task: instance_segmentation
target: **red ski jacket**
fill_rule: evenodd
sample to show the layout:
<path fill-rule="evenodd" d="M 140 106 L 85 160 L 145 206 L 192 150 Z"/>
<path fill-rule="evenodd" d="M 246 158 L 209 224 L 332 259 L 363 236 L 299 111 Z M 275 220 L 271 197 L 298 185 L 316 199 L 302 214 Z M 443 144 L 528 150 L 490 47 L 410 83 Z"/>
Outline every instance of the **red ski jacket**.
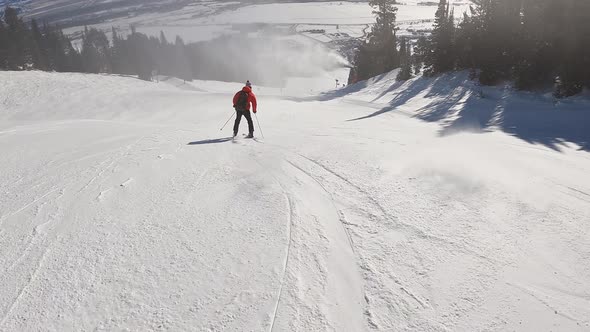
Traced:
<path fill-rule="evenodd" d="M 242 90 L 243 91 L 248 93 L 248 98 L 246 106 L 246 110 L 248 110 L 249 111 L 251 107 L 250 104 L 252 105 L 253 111 L 255 114 L 257 111 L 257 102 L 256 97 L 249 86 L 244 86 L 241 91 L 240 91 L 235 94 L 233 100 L 233 105 L 235 106 L 238 100 L 240 94 Z"/>

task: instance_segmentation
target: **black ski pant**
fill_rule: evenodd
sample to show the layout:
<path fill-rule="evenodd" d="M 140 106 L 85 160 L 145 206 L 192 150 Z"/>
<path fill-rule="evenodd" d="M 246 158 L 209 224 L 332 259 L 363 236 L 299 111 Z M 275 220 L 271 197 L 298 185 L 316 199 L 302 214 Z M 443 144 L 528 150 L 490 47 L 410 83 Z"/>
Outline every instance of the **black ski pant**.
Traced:
<path fill-rule="evenodd" d="M 250 111 L 248 110 L 241 110 L 236 108 L 236 117 L 233 129 L 235 135 L 236 134 L 237 134 L 242 115 L 245 117 L 248 123 L 248 127 L 250 135 L 251 133 L 252 135 L 254 131 L 254 127 Z"/>

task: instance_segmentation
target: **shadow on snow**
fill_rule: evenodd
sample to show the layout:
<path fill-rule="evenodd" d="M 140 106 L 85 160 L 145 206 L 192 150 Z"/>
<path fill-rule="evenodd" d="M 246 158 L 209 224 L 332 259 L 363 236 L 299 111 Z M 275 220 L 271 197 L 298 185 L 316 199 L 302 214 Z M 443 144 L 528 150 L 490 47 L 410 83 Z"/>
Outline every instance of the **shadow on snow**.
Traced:
<path fill-rule="evenodd" d="M 213 144 L 227 142 L 232 140 L 232 137 L 223 137 L 225 138 L 209 139 L 203 140 L 190 142 L 186 145 L 200 145 Z"/>
<path fill-rule="evenodd" d="M 541 144 L 558 151 L 564 143 L 571 142 L 581 146 L 581 150 L 590 151 L 590 102 L 585 96 L 559 100 L 536 93 L 518 92 L 508 86 L 498 87 L 481 87 L 468 80 L 466 72 L 459 73 L 442 75 L 436 78 L 418 78 L 405 84 L 396 83 L 372 101 L 375 101 L 389 93 L 399 91 L 385 107 L 371 114 L 347 121 L 357 121 L 373 118 L 400 108 L 405 108 L 416 118 L 430 122 L 440 122 L 442 126 L 439 135 L 444 136 L 465 131 L 480 132 L 500 130 L 533 144 Z M 407 108 L 414 101 L 417 109 L 408 110 Z M 353 92 L 338 91 L 341 96 Z M 364 84 L 358 91 L 363 90 Z"/>

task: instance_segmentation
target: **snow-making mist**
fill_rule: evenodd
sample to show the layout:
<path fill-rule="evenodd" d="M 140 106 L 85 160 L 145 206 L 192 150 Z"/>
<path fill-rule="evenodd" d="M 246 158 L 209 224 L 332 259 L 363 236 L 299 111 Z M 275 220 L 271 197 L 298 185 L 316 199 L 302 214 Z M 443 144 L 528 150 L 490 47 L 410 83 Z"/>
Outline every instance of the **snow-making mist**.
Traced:
<path fill-rule="evenodd" d="M 349 62 L 335 51 L 318 42 L 296 35 L 271 33 L 250 35 L 246 33 L 225 36 L 212 40 L 196 44 L 192 48 L 197 69 L 195 74 L 198 78 L 213 80 L 222 80 L 232 82 L 239 82 L 248 79 L 260 85 L 275 87 L 285 87 L 291 78 L 311 78 L 315 79 L 324 75 L 333 75 L 335 71 L 340 71 L 341 80 L 347 79 L 346 74 Z M 324 85 L 324 91 L 334 86 L 334 77 Z"/>

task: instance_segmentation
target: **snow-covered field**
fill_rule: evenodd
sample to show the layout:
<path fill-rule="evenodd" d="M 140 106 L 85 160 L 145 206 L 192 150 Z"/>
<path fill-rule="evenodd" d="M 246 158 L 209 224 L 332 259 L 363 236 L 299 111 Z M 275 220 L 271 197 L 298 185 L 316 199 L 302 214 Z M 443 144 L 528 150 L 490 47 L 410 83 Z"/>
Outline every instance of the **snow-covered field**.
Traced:
<path fill-rule="evenodd" d="M 302 98 L 285 90 L 255 87 L 259 100 L 258 118 L 265 136 L 257 129 L 258 140 L 228 139 L 231 129 L 218 130 L 231 113 L 231 96 L 241 85 L 215 82 L 182 83 L 170 78 L 154 84 L 127 77 L 29 72 L 0 72 L 0 315 L 1 331 L 53 330 L 342 331 L 384 330 L 393 331 L 590 331 L 590 160 L 588 140 L 588 100 L 583 97 L 555 104 L 550 100 L 499 88 L 480 89 L 466 82 L 463 74 L 393 84 L 394 73 L 313 98 Z"/>
<path fill-rule="evenodd" d="M 185 41 L 192 42 L 212 39 L 220 35 L 255 29 L 265 31 L 302 31 L 316 29 L 325 30 L 319 37 L 315 34 L 305 34 L 324 42 L 340 39 L 343 35 L 353 38 L 361 37 L 366 33 L 368 25 L 374 24 L 373 9 L 365 2 L 349 2 L 345 1 L 333 2 L 273 3 L 250 5 L 246 3 L 231 3 L 212 1 L 198 1 L 177 9 L 168 11 L 140 13 L 112 19 L 97 23 L 84 24 L 67 28 L 64 32 L 77 37 L 86 25 L 107 31 L 114 27 L 124 34 L 130 31 L 130 25 L 135 26 L 137 31 L 158 37 L 161 30 L 170 36 L 180 35 Z M 398 5 L 398 20 L 402 35 L 411 35 L 410 31 L 431 28 L 437 6 L 418 5 L 418 1 L 408 1 Z M 454 7 L 457 17 L 461 17 L 468 7 L 466 3 L 457 3 Z"/>

